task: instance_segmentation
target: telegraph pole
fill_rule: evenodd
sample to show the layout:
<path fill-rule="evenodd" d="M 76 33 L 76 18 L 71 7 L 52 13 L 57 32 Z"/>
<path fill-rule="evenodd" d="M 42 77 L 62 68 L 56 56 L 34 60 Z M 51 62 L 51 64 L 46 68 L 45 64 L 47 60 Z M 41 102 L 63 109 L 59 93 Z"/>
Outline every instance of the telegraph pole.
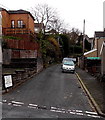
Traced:
<path fill-rule="evenodd" d="M 84 55 L 85 49 L 85 20 L 84 18 L 83 25 L 83 70 L 85 67 L 85 59 Z"/>
<path fill-rule="evenodd" d="M 83 25 L 83 54 L 84 56 L 85 46 L 85 20 L 84 18 Z"/>
<path fill-rule="evenodd" d="M 0 11 L 0 64 L 2 64 L 2 15 Z"/>
<path fill-rule="evenodd" d="M 0 10 L 0 102 L 2 99 L 2 15 Z M 1 113 L 2 109 L 2 106 L 0 104 L 0 111 L 1 109 L 0 114 L 0 120 L 2 116 L 2 111 Z"/>

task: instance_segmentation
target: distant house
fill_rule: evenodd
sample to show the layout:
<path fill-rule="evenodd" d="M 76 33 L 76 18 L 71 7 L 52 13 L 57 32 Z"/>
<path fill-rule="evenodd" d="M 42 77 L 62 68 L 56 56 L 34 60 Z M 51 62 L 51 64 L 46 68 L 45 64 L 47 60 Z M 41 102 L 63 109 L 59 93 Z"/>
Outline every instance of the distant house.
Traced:
<path fill-rule="evenodd" d="M 92 42 L 92 47 L 93 49 L 92 50 L 85 53 L 84 54 L 85 57 L 100 57 L 100 53 L 101 47 L 103 43 L 103 42 L 105 39 L 105 31 L 101 32 L 103 31 L 98 31 L 100 32 L 95 32 L 94 39 L 93 44 Z"/>
<path fill-rule="evenodd" d="M 50 35 L 59 34 L 56 30 L 52 29 L 45 32 L 46 35 Z"/>
<path fill-rule="evenodd" d="M 105 75 L 105 41 L 104 41 L 101 47 L 100 53 L 101 59 L 101 72 L 102 76 Z"/>
<path fill-rule="evenodd" d="M 93 49 L 94 45 L 94 37 L 92 37 L 88 39 L 88 42 L 91 43 L 91 49 Z"/>
<path fill-rule="evenodd" d="M 3 63 L 6 64 L 10 64 L 10 63 L 15 61 L 15 63 L 24 63 L 25 59 L 28 62 L 30 58 L 30 63 L 31 63 L 33 59 L 34 62 L 36 58 L 37 59 L 38 52 L 39 46 L 36 41 L 36 37 L 34 29 L 34 18 L 31 14 L 30 12 L 21 9 L 19 10 L 7 10 L 3 8 L 0 8 L 0 9 L 2 16 L 2 31 L 4 38 L 3 36 L 3 41 L 6 42 L 7 45 L 8 46 L 3 49 Z"/>
<path fill-rule="evenodd" d="M 104 44 L 105 38 L 105 30 L 103 31 L 95 32 L 93 44 L 93 49 L 89 51 L 84 53 L 85 58 L 86 56 L 86 61 L 87 67 L 90 67 L 93 72 L 94 70 L 94 73 L 98 73 L 99 72 L 100 74 L 100 71 L 102 75 L 105 74 L 105 42 Z"/>
<path fill-rule="evenodd" d="M 44 33 L 44 24 L 42 23 L 35 23 L 34 26 L 35 33 L 40 33 L 40 32 Z"/>
<path fill-rule="evenodd" d="M 45 35 L 46 34 L 47 35 L 58 34 L 58 32 L 56 30 L 52 29 L 53 30 L 46 31 Z"/>
<path fill-rule="evenodd" d="M 95 32 L 94 46 L 95 49 L 97 49 L 97 57 L 100 57 L 100 53 L 101 47 L 103 43 L 103 42 L 105 39 L 105 29 L 102 33 L 102 31 L 98 32 Z"/>

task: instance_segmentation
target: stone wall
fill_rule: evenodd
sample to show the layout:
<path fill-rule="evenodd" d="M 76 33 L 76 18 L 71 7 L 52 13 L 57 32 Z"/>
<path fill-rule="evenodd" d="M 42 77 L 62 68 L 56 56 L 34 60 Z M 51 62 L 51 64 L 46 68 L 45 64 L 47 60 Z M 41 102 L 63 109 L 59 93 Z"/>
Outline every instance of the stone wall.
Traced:
<path fill-rule="evenodd" d="M 2 86 L 3 92 L 7 92 L 5 91 L 10 90 L 21 84 L 27 80 L 28 80 L 35 75 L 43 70 L 43 63 L 42 58 L 38 58 L 37 61 L 37 66 L 36 67 L 28 68 L 23 68 L 19 69 L 18 67 L 18 69 L 12 68 L 8 68 L 7 67 L 8 71 L 2 74 Z M 11 87 L 6 88 L 5 85 L 5 81 L 4 76 L 8 76 L 6 75 L 11 75 L 12 76 L 12 80 L 13 86 Z M 6 69 L 5 67 L 4 69 Z"/>
<path fill-rule="evenodd" d="M 37 72 L 41 71 L 43 68 L 43 62 L 42 58 L 38 57 L 40 58 L 37 58 Z"/>
<path fill-rule="evenodd" d="M 36 68 L 31 68 L 33 69 L 29 68 L 25 68 L 23 69 L 22 69 L 18 70 L 20 69 L 13 71 L 15 72 L 10 73 L 6 73 L 2 74 L 2 89 L 5 90 L 6 90 L 5 85 L 5 83 L 4 76 L 11 75 L 12 76 L 12 80 L 13 86 L 10 88 L 13 88 L 22 83 L 31 77 L 32 77 L 32 74 L 33 76 L 36 72 L 37 71 Z M 8 87 L 7 89 L 9 89 Z M 10 70 L 11 70 L 11 69 L 10 68 Z"/>

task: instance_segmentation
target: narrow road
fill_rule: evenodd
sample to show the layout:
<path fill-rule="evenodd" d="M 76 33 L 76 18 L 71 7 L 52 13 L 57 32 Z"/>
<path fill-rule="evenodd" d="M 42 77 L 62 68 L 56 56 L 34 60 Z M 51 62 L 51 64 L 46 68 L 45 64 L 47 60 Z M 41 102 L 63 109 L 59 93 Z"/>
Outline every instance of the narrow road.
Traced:
<path fill-rule="evenodd" d="M 3 118 L 99 118 L 99 117 L 96 112 L 95 113 L 90 105 L 87 97 L 80 86 L 80 85 L 77 78 L 75 74 L 69 73 L 62 73 L 61 70 L 60 65 L 55 65 L 53 66 L 48 68 L 44 70 L 39 74 L 35 76 L 19 87 L 17 88 L 13 91 L 2 96 L 3 102 Z"/>

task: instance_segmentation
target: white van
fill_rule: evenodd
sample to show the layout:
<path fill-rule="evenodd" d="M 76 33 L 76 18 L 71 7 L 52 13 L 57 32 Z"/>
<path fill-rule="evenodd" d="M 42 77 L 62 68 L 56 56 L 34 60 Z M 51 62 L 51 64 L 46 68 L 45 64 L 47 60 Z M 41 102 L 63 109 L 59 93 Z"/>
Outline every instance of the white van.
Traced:
<path fill-rule="evenodd" d="M 62 66 L 61 69 L 62 67 L 62 72 L 70 72 L 74 73 L 75 71 L 75 65 L 73 61 L 69 61 L 67 60 L 66 62 L 66 60 L 62 62 Z"/>

